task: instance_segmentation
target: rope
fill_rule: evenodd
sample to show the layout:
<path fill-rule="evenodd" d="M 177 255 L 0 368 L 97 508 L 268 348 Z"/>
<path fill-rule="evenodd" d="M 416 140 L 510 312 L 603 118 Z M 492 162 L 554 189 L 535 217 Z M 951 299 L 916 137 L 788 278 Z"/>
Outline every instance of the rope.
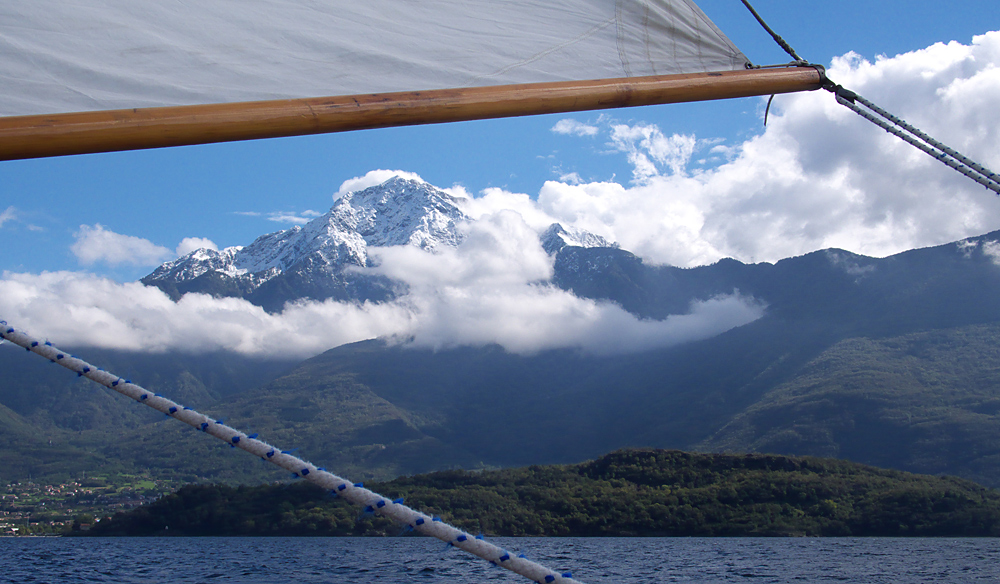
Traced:
<path fill-rule="evenodd" d="M 855 93 L 827 80 L 823 87 L 835 94 L 838 102 L 889 133 L 894 135 L 997 194 L 1000 194 L 1000 176 L 949 147 Z M 858 103 L 864 105 L 868 110 L 861 108 Z"/>
<path fill-rule="evenodd" d="M 248 435 L 200 413 L 146 390 L 140 386 L 63 352 L 46 342 L 42 342 L 9 326 L 7 322 L 0 320 L 0 340 L 7 340 L 69 369 L 87 378 L 217 438 L 236 448 L 240 448 L 326 489 L 333 495 L 340 496 L 370 513 L 388 517 L 422 534 L 435 537 L 453 546 L 539 583 L 578 583 L 570 573 L 558 573 L 521 555 L 516 556 L 497 546 L 443 522 L 439 519 L 414 510 L 404 505 L 402 499 L 391 500 L 327 471 L 256 438 L 256 434 Z"/>
<path fill-rule="evenodd" d="M 856 101 L 909 132 L 933 147 L 939 150 L 979 173 L 994 183 L 1000 184 L 1000 176 L 956 151 L 950 148 L 902 120 L 886 111 L 859 95 L 854 94 Z"/>
<path fill-rule="evenodd" d="M 767 24 L 749 2 L 748 0 L 742 0 L 743 3 L 763 28 L 768 32 L 778 45 L 798 63 L 806 63 L 806 61 L 800 57 L 790 45 L 770 27 Z"/>

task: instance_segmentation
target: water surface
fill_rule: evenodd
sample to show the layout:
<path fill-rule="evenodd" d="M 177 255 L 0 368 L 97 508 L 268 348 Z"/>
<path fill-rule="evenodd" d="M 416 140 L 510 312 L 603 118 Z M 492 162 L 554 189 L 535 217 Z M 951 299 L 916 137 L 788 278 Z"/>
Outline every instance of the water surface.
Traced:
<path fill-rule="evenodd" d="M 496 567 L 433 539 L 411 536 L 388 538 L 0 538 L 0 582 L 177 584 L 181 583 L 256 583 L 263 584 L 405 582 L 425 583 L 528 582 L 525 578 Z M 586 583 L 777 583 L 850 582 L 875 584 L 1000 582 L 1000 539 L 815 538 L 489 538 L 493 542 L 557 570 L 573 572 L 574 577 Z"/>

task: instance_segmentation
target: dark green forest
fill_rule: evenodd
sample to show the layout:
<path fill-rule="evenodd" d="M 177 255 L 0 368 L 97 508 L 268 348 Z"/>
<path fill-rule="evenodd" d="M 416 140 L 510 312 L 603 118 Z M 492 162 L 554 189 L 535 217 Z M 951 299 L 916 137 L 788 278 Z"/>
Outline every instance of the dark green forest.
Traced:
<path fill-rule="evenodd" d="M 621 450 L 587 463 L 474 472 L 444 471 L 365 485 L 391 498 L 404 497 L 407 504 L 471 532 L 507 536 L 1000 536 L 1000 492 L 961 479 L 918 475 L 830 459 L 760 455 L 691 454 L 679 450 Z M 310 483 L 298 482 L 254 487 L 215 485 L 188 486 L 141 508 L 99 522 L 89 535 L 319 536 L 366 535 L 398 535 L 406 529 L 384 518 L 359 514 L 359 510 Z"/>

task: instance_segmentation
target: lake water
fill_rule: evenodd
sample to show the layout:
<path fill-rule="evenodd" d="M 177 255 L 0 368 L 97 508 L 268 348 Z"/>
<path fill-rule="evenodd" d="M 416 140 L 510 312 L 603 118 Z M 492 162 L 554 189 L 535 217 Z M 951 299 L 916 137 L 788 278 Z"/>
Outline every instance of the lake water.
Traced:
<path fill-rule="evenodd" d="M 432 539 L 411 536 L 396 538 L 0 538 L 0 582 L 77 583 L 247 583 L 262 584 L 404 582 L 434 583 L 521 582 L 529 581 Z M 572 571 L 575 578 L 588 583 L 664 582 L 695 583 L 802 583 L 843 582 L 876 584 L 1000 582 L 1000 539 L 947 539 L 663 538 L 489 538 L 493 542 L 558 570 Z"/>

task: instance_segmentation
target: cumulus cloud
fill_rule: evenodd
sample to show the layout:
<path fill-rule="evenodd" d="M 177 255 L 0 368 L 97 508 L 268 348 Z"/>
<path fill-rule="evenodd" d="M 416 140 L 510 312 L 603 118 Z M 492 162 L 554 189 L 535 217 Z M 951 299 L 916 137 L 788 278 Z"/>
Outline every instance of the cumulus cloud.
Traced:
<path fill-rule="evenodd" d="M 846 255 L 832 250 L 828 250 L 825 255 L 832 265 L 841 269 L 847 274 L 861 278 L 875 271 L 875 265 L 871 264 L 863 266 Z"/>
<path fill-rule="evenodd" d="M 693 304 L 688 314 L 672 316 L 663 321 L 641 320 L 614 304 L 581 299 L 546 282 L 552 275 L 552 259 L 542 249 L 536 234 L 515 212 L 504 211 L 489 215 L 470 225 L 462 245 L 433 255 L 413 248 L 383 248 L 375 253 L 382 263 L 377 271 L 408 283 L 411 292 L 404 300 L 416 316 L 404 342 L 415 346 L 442 349 L 465 345 L 497 344 L 514 353 L 529 354 L 553 348 L 576 348 L 592 354 L 619 354 L 663 347 L 710 337 L 763 316 L 763 307 L 752 300 L 733 295 Z"/>
<path fill-rule="evenodd" d="M 580 136 L 595 136 L 600 132 L 600 128 L 597 126 L 586 124 L 573 119 L 562 119 L 557 122 L 550 131 L 558 134 Z"/>
<path fill-rule="evenodd" d="M 994 264 L 1000 266 L 1000 242 L 994 241 L 984 241 L 982 244 L 982 251 Z"/>
<path fill-rule="evenodd" d="M 14 206 L 8 206 L 4 211 L 0 212 L 0 228 L 2 228 L 5 223 L 12 220 L 16 218 L 16 214 Z"/>
<path fill-rule="evenodd" d="M 626 153 L 634 168 L 633 173 L 636 182 L 643 182 L 661 174 L 660 169 L 666 167 L 674 175 L 682 175 L 694 152 L 697 141 L 693 135 L 665 135 L 654 125 L 639 124 L 632 126 L 621 124 L 616 124 L 611 127 L 611 145 L 620 151 Z"/>
<path fill-rule="evenodd" d="M 173 251 L 143 238 L 115 233 L 98 224 L 92 226 L 81 225 L 75 235 L 75 241 L 70 248 L 72 252 L 83 265 L 91 265 L 99 262 L 114 266 L 126 264 L 136 266 L 155 266 L 167 260 L 185 255 L 198 249 L 210 249 L 218 251 L 218 247 L 211 239 L 195 237 L 184 238 Z"/>
<path fill-rule="evenodd" d="M 685 174 L 690 155 L 705 143 L 687 135 L 666 136 L 651 124 L 607 125 L 610 143 L 633 161 L 635 184 L 627 188 L 612 182 L 583 185 L 547 183 L 538 197 L 540 210 L 563 222 L 594 231 L 653 262 L 687 266 L 705 264 L 727 256 L 746 261 L 771 261 L 834 246 L 867 255 L 881 256 L 985 233 L 1000 226 L 1000 202 L 997 197 L 921 152 L 870 124 L 839 104 L 825 91 L 777 96 L 766 131 L 741 144 L 724 147 L 716 142 L 709 148 L 726 156 L 718 167 Z M 834 60 L 828 75 L 988 167 L 1000 168 L 1000 120 L 993 111 L 1000 98 L 1000 32 L 991 32 L 966 45 L 954 42 L 869 62 L 852 53 Z"/>
<path fill-rule="evenodd" d="M 580 184 L 584 182 L 581 176 L 576 172 L 569 172 L 571 173 L 561 174 L 558 181 L 570 184 Z"/>
<path fill-rule="evenodd" d="M 557 220 L 553 215 L 545 211 L 532 197 L 525 193 L 516 193 L 499 188 L 491 187 L 483 191 L 480 196 L 474 198 L 470 197 L 459 202 L 464 213 L 474 220 L 503 211 L 512 211 L 518 214 L 523 221 L 535 231 L 540 233 Z"/>
<path fill-rule="evenodd" d="M 154 266 L 171 257 L 171 250 L 155 244 L 148 240 L 138 237 L 120 234 L 106 229 L 99 223 L 92 226 L 82 225 L 74 235 L 76 239 L 70 249 L 82 264 L 87 265 L 102 262 L 112 266 L 126 264 L 138 266 Z"/>

